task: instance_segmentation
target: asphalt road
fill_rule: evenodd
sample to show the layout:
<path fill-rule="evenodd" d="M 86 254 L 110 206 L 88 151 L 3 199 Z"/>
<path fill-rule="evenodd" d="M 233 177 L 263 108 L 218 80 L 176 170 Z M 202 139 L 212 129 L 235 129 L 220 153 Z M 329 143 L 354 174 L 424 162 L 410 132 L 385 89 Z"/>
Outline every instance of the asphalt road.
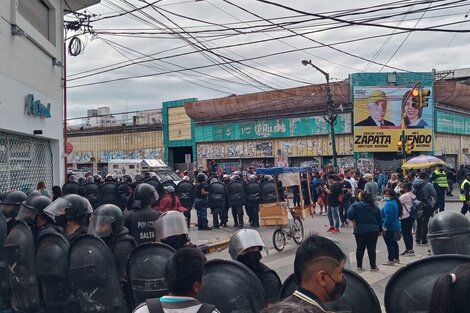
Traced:
<path fill-rule="evenodd" d="M 415 256 L 411 257 L 401 257 L 401 264 L 393 266 L 381 266 L 380 263 L 387 260 L 387 253 L 385 244 L 383 238 L 379 238 L 377 246 L 377 263 L 379 267 L 379 272 L 373 272 L 369 271 L 369 262 L 366 251 L 363 263 L 364 270 L 360 271 L 356 269 L 355 251 L 356 247 L 352 226 L 341 228 L 341 233 L 333 235 L 326 232 L 328 221 L 326 214 L 320 215 L 317 214 L 312 217 L 308 216 L 304 221 L 304 225 L 305 233 L 318 233 L 322 235 L 333 237 L 339 240 L 347 247 L 349 254 L 350 267 L 368 282 L 375 292 L 382 306 L 384 302 L 384 294 L 386 285 L 389 279 L 399 268 L 404 266 L 409 263 L 428 256 L 428 247 L 414 246 Z M 272 235 L 275 228 L 271 227 L 259 227 L 258 230 L 267 248 L 267 254 L 263 252 L 263 257 L 262 262 L 277 272 L 283 282 L 293 271 L 293 264 L 297 245 L 292 240 L 288 241 L 284 251 L 278 252 L 273 248 Z M 231 235 L 238 230 L 238 228 L 230 227 L 234 223 L 229 219 L 229 227 L 217 230 L 205 231 L 199 231 L 193 226 L 196 222 L 196 217 L 193 216 L 190 234 L 192 242 L 197 244 L 230 238 Z M 207 254 L 207 259 L 231 259 L 227 248 L 226 250 Z M 448 202 L 445 210 L 460 211 L 461 204 L 458 202 Z M 404 246 L 403 241 L 399 241 L 400 251 L 404 251 Z M 211 216 L 209 216 L 209 225 L 211 225 Z M 381 202 L 379 206 L 384 205 Z"/>

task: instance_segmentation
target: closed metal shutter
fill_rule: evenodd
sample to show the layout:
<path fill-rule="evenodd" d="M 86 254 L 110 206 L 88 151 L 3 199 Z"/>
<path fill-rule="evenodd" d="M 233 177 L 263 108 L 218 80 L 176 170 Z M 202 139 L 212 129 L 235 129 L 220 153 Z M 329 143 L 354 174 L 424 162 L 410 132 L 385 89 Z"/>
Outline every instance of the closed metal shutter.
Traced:
<path fill-rule="evenodd" d="M 49 39 L 49 7 L 41 0 L 18 0 L 18 10 L 21 15 L 33 26 L 46 38 Z"/>
<path fill-rule="evenodd" d="M 48 190 L 51 191 L 53 180 L 53 170 L 52 153 L 49 141 L 35 138 L 2 132 L 0 132 L 0 192 L 4 193 L 10 190 L 35 189 L 38 181 L 44 181 Z"/>

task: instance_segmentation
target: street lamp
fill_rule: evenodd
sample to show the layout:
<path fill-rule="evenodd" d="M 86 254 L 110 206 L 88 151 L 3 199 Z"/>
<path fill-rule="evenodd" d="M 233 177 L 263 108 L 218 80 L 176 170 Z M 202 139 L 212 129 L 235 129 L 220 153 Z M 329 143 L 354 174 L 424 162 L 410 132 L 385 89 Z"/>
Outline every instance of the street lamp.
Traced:
<path fill-rule="evenodd" d="M 327 85 L 326 84 L 327 92 L 327 102 L 328 106 L 323 116 L 325 120 L 330 126 L 331 138 L 332 142 L 333 162 L 334 168 L 337 169 L 337 156 L 335 138 L 334 125 L 336 121 L 337 117 L 338 111 L 334 105 L 332 98 L 329 80 L 329 74 L 318 67 L 316 65 L 312 64 L 311 60 L 301 60 L 302 65 L 306 66 L 310 65 L 325 76 L 326 81 Z"/>

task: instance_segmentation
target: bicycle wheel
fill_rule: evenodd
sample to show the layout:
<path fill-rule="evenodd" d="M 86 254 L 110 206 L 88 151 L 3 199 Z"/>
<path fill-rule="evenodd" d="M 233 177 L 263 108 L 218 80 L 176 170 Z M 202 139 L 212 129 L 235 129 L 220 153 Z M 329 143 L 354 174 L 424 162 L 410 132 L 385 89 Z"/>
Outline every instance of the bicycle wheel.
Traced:
<path fill-rule="evenodd" d="M 304 232 L 303 223 L 301 219 L 297 217 L 295 217 L 294 220 L 294 232 L 292 237 L 295 243 L 299 245 L 303 241 L 304 237 Z"/>
<path fill-rule="evenodd" d="M 278 251 L 283 251 L 284 248 L 286 244 L 286 239 L 285 235 L 282 230 L 283 229 L 276 229 L 273 234 L 273 238 L 272 239 L 274 248 Z"/>

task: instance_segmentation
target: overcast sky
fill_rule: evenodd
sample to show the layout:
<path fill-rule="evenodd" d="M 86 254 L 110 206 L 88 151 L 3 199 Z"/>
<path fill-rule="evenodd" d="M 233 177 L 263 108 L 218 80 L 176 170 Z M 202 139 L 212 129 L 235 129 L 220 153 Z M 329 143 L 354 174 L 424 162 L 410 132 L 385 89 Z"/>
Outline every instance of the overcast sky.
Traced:
<path fill-rule="evenodd" d="M 337 1 L 311 0 L 271 1 L 303 12 L 297 12 L 258 1 L 230 0 L 235 6 L 224 0 L 193 1 L 177 0 L 101 0 L 100 4 L 88 8 L 87 13 L 95 14 L 92 24 L 95 35 L 86 34 L 78 36 L 85 45 L 83 53 L 75 57 L 67 55 L 68 101 L 68 117 L 85 116 L 87 109 L 109 106 L 112 113 L 159 108 L 164 101 L 188 98 L 208 99 L 275 89 L 280 89 L 324 82 L 323 74 L 301 65 L 301 59 L 311 59 L 314 64 L 330 74 L 331 80 L 344 79 L 354 72 L 389 72 L 398 69 L 421 72 L 469 67 L 470 33 L 456 33 L 420 31 L 408 32 L 391 28 L 347 24 L 372 20 L 368 23 L 397 27 L 424 29 L 450 23 L 457 23 L 440 29 L 470 30 L 469 17 L 470 1 Z M 117 15 L 131 10 L 129 3 L 138 8 L 146 6 L 146 2 L 154 4 L 131 14 Z M 305 14 L 304 12 L 342 19 L 338 21 Z M 388 68 L 365 60 L 371 60 L 393 67 Z M 382 4 L 389 4 L 388 10 L 383 10 Z M 112 82 L 102 83 L 113 79 L 124 79 Z M 66 20 L 74 20 L 73 16 L 66 16 Z M 248 43 L 261 40 L 268 40 L 261 43 Z M 381 37 L 358 40 L 370 36 Z M 391 9 L 391 5 L 404 7 Z M 75 33 L 68 32 L 68 38 Z M 219 65 L 231 61 L 229 65 Z M 135 76 L 145 77 L 128 79 Z"/>

